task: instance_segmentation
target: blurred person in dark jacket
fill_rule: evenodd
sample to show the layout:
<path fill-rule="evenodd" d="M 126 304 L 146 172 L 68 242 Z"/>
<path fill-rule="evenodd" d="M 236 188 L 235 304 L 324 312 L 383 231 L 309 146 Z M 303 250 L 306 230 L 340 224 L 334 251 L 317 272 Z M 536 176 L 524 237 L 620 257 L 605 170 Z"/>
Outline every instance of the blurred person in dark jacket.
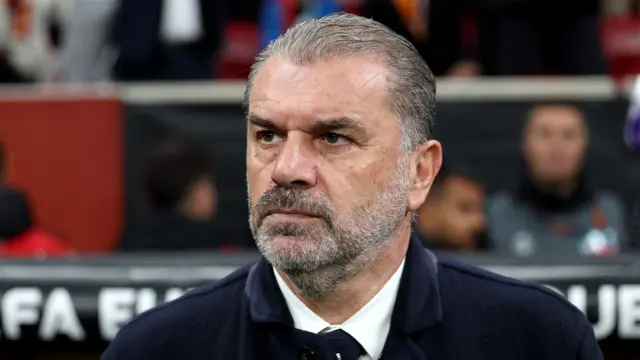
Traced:
<path fill-rule="evenodd" d="M 541 75 L 545 74 L 582 75 L 603 74 L 607 70 L 602 50 L 599 29 L 599 0 L 570 0 L 566 1 L 536 0 L 470 0 L 475 4 L 479 28 L 479 58 L 484 72 L 490 75 Z"/>
<path fill-rule="evenodd" d="M 11 188 L 6 183 L 8 164 L 8 158 L 4 145 L 0 141 L 0 257 L 31 257 L 60 256 L 69 254 L 72 250 L 60 240 L 36 226 L 33 221 L 30 206 L 27 197 L 21 192 Z"/>
<path fill-rule="evenodd" d="M 476 61 L 466 53 L 462 37 L 460 15 L 463 7 L 462 0 L 366 0 L 363 6 L 362 15 L 371 18 L 382 23 L 412 42 L 429 65 L 436 76 L 447 75 L 466 77 L 478 76 L 480 70 Z"/>
<path fill-rule="evenodd" d="M 600 191 L 590 186 L 586 178 L 584 165 L 589 139 L 587 126 L 580 110 L 573 106 L 561 104 L 547 104 L 534 107 L 524 128 L 521 145 L 527 171 L 518 189 L 512 192 L 501 192 L 491 199 L 488 207 L 489 223 L 489 235 L 497 251 L 523 257 L 537 255 L 554 255 L 611 256 L 620 253 L 626 245 L 624 210 L 622 203 L 615 195 Z"/>
<path fill-rule="evenodd" d="M 475 179 L 472 173 L 466 165 L 447 163 L 440 171 L 425 202 L 419 210 L 415 228 L 419 236 L 428 248 L 439 250 L 475 250 L 485 247 L 484 232 L 486 224 L 484 206 L 485 195 L 483 185 Z"/>
<path fill-rule="evenodd" d="M 151 214 L 147 221 L 126 232 L 121 246 L 122 250 L 139 250 L 152 251 L 214 249 L 221 245 L 215 235 L 215 227 L 213 222 L 217 208 L 217 194 L 213 170 L 213 163 L 206 150 L 192 139 L 171 139 L 157 144 L 152 148 L 145 172 L 144 183 Z"/>
<path fill-rule="evenodd" d="M 112 35 L 116 11 L 119 5 L 119 0 L 75 0 L 69 12 L 67 23 L 65 27 L 60 51 L 61 65 L 56 76 L 56 81 L 67 82 L 91 82 L 108 81 L 111 77 L 115 59 L 117 53 Z"/>
<path fill-rule="evenodd" d="M 215 59 L 222 47 L 225 18 L 225 0 L 121 0 L 115 15 L 114 29 L 115 43 L 119 53 L 114 72 L 116 80 L 127 81 L 181 80 L 203 80 L 213 78 Z"/>

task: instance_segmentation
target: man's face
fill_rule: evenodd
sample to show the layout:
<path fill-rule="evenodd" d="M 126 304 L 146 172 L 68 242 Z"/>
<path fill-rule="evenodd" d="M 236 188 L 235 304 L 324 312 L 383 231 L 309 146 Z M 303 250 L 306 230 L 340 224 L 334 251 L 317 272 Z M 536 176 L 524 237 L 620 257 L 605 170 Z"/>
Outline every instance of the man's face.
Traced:
<path fill-rule="evenodd" d="M 586 131 L 581 115 L 577 110 L 570 107 L 558 107 L 541 108 L 534 110 L 524 137 L 524 157 L 533 176 L 540 181 L 554 182 L 570 180 L 580 172 L 585 151 L 587 146 Z"/>
<path fill-rule="evenodd" d="M 387 243 L 407 215 L 407 200 L 410 184 L 408 163 L 400 161 L 399 134 L 395 116 L 388 105 L 385 89 L 387 71 L 376 59 L 367 57 L 343 59 L 304 66 L 297 66 L 283 60 L 271 59 L 266 62 L 255 78 L 250 100 L 247 139 L 247 177 L 251 227 L 259 249 L 274 266 L 286 272 L 307 272 L 323 268 L 344 266 Z"/>
<path fill-rule="evenodd" d="M 445 182 L 443 191 L 440 210 L 444 228 L 445 235 L 443 241 L 447 242 L 449 246 L 462 249 L 473 249 L 477 244 L 479 236 L 484 229 L 485 231 L 484 191 L 481 185 L 471 180 L 457 176 L 452 176 Z"/>
<path fill-rule="evenodd" d="M 205 222 L 209 221 L 214 217 L 217 206 L 217 193 L 214 182 L 212 179 L 204 177 L 195 182 L 189 190 L 188 196 L 183 202 L 181 210 L 183 214 L 194 221 Z"/>

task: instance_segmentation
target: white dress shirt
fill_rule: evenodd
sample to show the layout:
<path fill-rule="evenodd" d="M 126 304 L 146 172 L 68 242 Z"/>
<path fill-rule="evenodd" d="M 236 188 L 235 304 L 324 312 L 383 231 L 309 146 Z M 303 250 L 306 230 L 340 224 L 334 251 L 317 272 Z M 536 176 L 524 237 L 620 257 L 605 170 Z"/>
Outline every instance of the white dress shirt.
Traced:
<path fill-rule="evenodd" d="M 201 16 L 200 0 L 163 0 L 160 34 L 163 41 L 169 44 L 177 44 L 193 42 L 198 40 L 203 34 L 203 28 Z"/>
<path fill-rule="evenodd" d="M 390 329 L 391 317 L 396 298 L 405 261 L 403 261 L 400 266 L 380 291 L 356 313 L 340 325 L 331 325 L 307 307 L 291 290 L 277 271 L 274 271 L 277 282 L 293 319 L 295 328 L 301 330 L 313 333 L 321 333 L 341 329 L 354 338 L 367 353 L 361 356 L 359 360 L 376 360 L 380 358 Z"/>

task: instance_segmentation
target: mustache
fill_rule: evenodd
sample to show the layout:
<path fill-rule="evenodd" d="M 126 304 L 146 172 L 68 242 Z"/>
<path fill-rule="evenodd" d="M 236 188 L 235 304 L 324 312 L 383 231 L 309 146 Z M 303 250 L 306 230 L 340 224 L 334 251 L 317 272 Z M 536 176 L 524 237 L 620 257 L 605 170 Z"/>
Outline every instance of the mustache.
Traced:
<path fill-rule="evenodd" d="M 331 206 L 324 200 L 318 198 L 311 195 L 309 191 L 304 189 L 288 189 L 278 186 L 265 192 L 255 205 L 253 210 L 256 219 L 259 225 L 266 216 L 273 212 L 285 209 L 292 211 L 297 211 L 321 218 L 329 225 L 334 213 Z"/>

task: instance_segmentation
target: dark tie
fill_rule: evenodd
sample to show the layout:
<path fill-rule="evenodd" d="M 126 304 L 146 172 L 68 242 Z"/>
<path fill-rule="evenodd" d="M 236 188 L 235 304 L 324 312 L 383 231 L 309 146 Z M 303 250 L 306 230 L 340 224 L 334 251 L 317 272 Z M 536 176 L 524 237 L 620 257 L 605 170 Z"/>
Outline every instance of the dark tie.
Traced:
<path fill-rule="evenodd" d="M 362 347 L 356 340 L 343 330 L 337 330 L 329 332 L 318 334 L 328 340 L 331 350 L 338 354 L 337 358 L 344 360 L 358 360 L 363 351 Z"/>

